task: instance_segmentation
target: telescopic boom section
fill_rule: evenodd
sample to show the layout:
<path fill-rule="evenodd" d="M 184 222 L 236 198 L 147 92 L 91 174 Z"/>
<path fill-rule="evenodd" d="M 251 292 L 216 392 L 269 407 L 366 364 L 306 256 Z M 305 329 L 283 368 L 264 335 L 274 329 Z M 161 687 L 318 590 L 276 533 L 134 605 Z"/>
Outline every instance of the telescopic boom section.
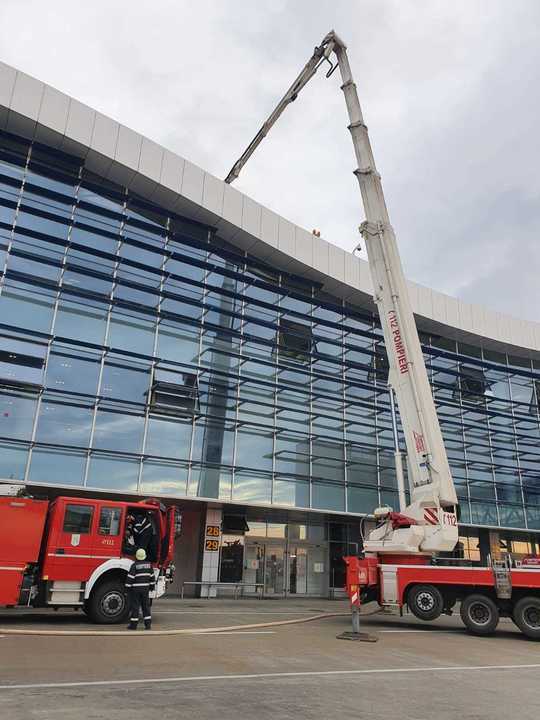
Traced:
<path fill-rule="evenodd" d="M 325 61 L 329 63 L 328 78 L 339 67 L 349 119 L 349 125 L 358 167 L 354 172 L 359 182 L 366 219 L 360 228 L 366 246 L 374 290 L 374 299 L 378 309 L 390 367 L 389 382 L 395 392 L 406 443 L 411 501 L 398 517 L 387 508 L 378 508 L 374 513 L 380 521 L 379 527 L 371 533 L 364 546 L 366 552 L 393 553 L 424 553 L 453 550 L 458 540 L 456 511 L 457 499 L 426 370 L 394 232 L 390 222 L 380 178 L 376 168 L 367 129 L 364 123 L 356 87 L 353 81 L 345 45 L 332 30 L 324 39 L 284 97 L 227 176 L 226 182 L 232 182 L 281 114 Z M 334 54 L 338 62 L 333 64 L 330 58 Z"/>

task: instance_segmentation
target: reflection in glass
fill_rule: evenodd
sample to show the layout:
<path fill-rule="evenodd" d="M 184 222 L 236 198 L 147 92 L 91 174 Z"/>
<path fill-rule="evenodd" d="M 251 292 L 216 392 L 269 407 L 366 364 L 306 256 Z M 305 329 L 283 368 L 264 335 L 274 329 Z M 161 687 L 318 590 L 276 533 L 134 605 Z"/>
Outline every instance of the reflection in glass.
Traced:
<path fill-rule="evenodd" d="M 103 488 L 133 492 L 137 492 L 137 487 L 139 468 L 139 462 L 118 457 L 102 457 L 94 455 L 90 460 L 88 477 L 86 483 L 88 487 Z"/>
<path fill-rule="evenodd" d="M 111 315 L 107 344 L 114 348 L 122 349 L 145 355 L 152 355 L 154 346 L 155 326 L 155 322 L 136 318 L 113 311 Z"/>
<path fill-rule="evenodd" d="M 145 454 L 152 456 L 168 457 L 176 459 L 189 459 L 192 427 L 191 422 L 181 422 L 177 420 L 167 420 L 150 417 L 148 423 L 145 450 Z"/>
<path fill-rule="evenodd" d="M 2 443 L 0 445 L 0 478 L 6 480 L 24 480 L 26 464 L 28 455 L 28 450 L 17 445 Z"/>
<path fill-rule="evenodd" d="M 235 474 L 232 494 L 233 500 L 241 502 L 259 503 L 269 503 L 271 498 L 271 477 L 259 474 L 237 471 Z"/>
<path fill-rule="evenodd" d="M 93 414 L 93 409 L 86 407 L 80 407 L 61 403 L 43 402 L 40 408 L 36 436 L 36 440 L 40 442 L 63 445 L 71 445 L 81 447 L 87 447 L 89 443 Z"/>
<path fill-rule="evenodd" d="M 141 491 L 146 494 L 163 494 L 171 496 L 184 496 L 186 493 L 186 487 L 188 470 L 186 465 L 180 465 L 172 463 L 162 463 L 146 460 L 143 464 L 141 484 Z"/>
<path fill-rule="evenodd" d="M 32 453 L 28 479 L 29 482 L 59 485 L 74 485 L 79 486 L 83 484 L 84 472 L 86 460 L 86 456 L 82 454 L 39 449 L 35 448 Z"/>
<path fill-rule="evenodd" d="M 99 345 L 103 343 L 106 325 L 106 309 L 92 308 L 65 301 L 63 301 L 59 307 L 55 323 L 55 335 L 71 339 L 83 340 L 88 343 Z"/>
<path fill-rule="evenodd" d="M 0 397 L 0 436 L 15 439 L 30 439 L 31 437 L 34 417 L 37 401 L 34 397 L 19 395 L 14 395 L 2 394 Z"/>
<path fill-rule="evenodd" d="M 139 416 L 99 410 L 97 414 L 93 442 L 93 448 L 111 450 L 117 452 L 127 452 L 136 453 L 141 451 L 144 423 L 144 416 Z"/>
<path fill-rule="evenodd" d="M 91 395 L 95 395 L 97 391 L 97 385 L 100 366 L 99 362 L 86 360 L 69 355 L 51 353 L 48 361 L 46 377 L 46 386 L 52 389 L 67 392 L 74 392 Z"/>
<path fill-rule="evenodd" d="M 312 507 L 318 509 L 322 509 L 338 511 L 344 511 L 345 507 L 344 498 L 344 489 L 343 485 L 334 485 L 314 482 L 312 486 Z"/>

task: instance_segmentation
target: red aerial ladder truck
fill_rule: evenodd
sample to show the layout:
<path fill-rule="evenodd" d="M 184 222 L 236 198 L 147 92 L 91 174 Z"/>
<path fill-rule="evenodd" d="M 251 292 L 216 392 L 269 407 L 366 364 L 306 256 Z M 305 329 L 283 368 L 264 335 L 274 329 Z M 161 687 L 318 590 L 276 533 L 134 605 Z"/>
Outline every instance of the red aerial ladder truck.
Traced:
<path fill-rule="evenodd" d="M 375 600 L 382 606 L 401 609 L 406 606 L 420 619 L 433 620 L 443 612 L 450 613 L 457 600 L 461 601 L 461 616 L 466 627 L 475 634 L 486 635 L 494 631 L 501 615 L 510 616 L 525 635 L 540 640 L 540 561 L 517 567 L 499 561 L 485 567 L 445 565 L 434 554 L 453 552 L 458 541 L 458 503 L 426 370 L 394 232 L 390 222 L 380 177 L 377 171 L 344 43 L 332 30 L 314 50 L 313 55 L 230 172 L 225 181 L 231 184 L 282 113 L 323 64 L 329 64 L 327 78 L 339 67 L 349 119 L 349 125 L 358 167 L 354 172 L 359 182 L 366 219 L 360 227 L 367 251 L 374 292 L 389 361 L 389 382 L 391 397 L 396 396 L 406 444 L 410 502 L 406 504 L 401 453 L 396 443 L 396 471 L 400 502 L 400 512 L 383 506 L 373 512 L 377 525 L 364 541 L 364 557 L 347 557 L 347 589 L 353 612 L 353 628 L 357 633 L 360 602 Z"/>
<path fill-rule="evenodd" d="M 174 543 L 180 525 L 176 507 L 165 508 L 159 501 L 124 502 L 88 497 L 59 497 L 51 501 L 12 495 L 0 498 L 0 607 L 67 607 L 81 609 L 96 623 L 110 624 L 124 621 L 128 611 L 125 585 L 125 577 L 134 559 L 134 549 L 126 545 L 128 518 L 145 516 L 153 527 L 153 536 L 146 552 L 154 567 L 157 586 L 151 597 L 160 597 L 165 591 L 166 583 L 172 579 Z"/>

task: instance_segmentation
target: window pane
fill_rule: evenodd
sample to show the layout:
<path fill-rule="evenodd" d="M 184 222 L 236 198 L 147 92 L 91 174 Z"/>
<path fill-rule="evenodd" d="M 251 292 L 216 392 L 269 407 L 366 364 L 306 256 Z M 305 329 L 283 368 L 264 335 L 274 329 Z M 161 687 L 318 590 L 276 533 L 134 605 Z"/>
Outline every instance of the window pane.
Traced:
<path fill-rule="evenodd" d="M 94 344 L 99 345 L 103 344 L 106 324 L 106 310 L 92 309 L 88 307 L 79 306 L 73 303 L 63 302 L 59 307 L 54 329 L 55 335 L 71 339 L 75 339 Z"/>
<path fill-rule="evenodd" d="M 87 506 L 74 504 L 72 505 L 67 505 L 65 511 L 63 528 L 63 532 L 70 533 L 88 534 L 91 529 L 93 513 L 93 506 Z"/>
<path fill-rule="evenodd" d="M 37 403 L 36 399 L 23 396 L 11 395 L 0 395 L 0 436 L 15 439 L 31 439 L 34 416 Z"/>
<path fill-rule="evenodd" d="M 98 534 L 103 535 L 111 535 L 115 536 L 119 534 L 120 528 L 120 522 L 122 513 L 121 508 L 103 507 L 100 513 Z"/>
<path fill-rule="evenodd" d="M 50 402 L 43 402 L 40 409 L 36 437 L 36 441 L 62 445 L 71 445 L 81 447 L 87 447 L 89 443 L 93 414 L 93 410 L 89 408 Z"/>
<path fill-rule="evenodd" d="M 309 483 L 298 481 L 288 481 L 280 479 L 274 480 L 273 501 L 274 504 L 298 507 L 309 508 Z"/>
<path fill-rule="evenodd" d="M 158 349 L 157 353 L 160 358 L 181 363 L 196 364 L 199 351 L 199 340 L 198 331 L 193 332 L 187 329 L 183 330 L 160 324 L 159 328 L 158 343 Z"/>
<path fill-rule="evenodd" d="M 312 488 L 312 508 L 340 511 L 344 510 L 344 486 L 317 483 L 313 483 Z"/>
<path fill-rule="evenodd" d="M 3 317 L 9 317 L 14 325 L 28 329 L 46 333 L 50 330 L 53 312 L 53 304 L 51 300 L 42 295 L 41 299 L 28 297 L 28 293 L 22 293 L 13 289 L 5 288 L 0 297 L 0 315 Z"/>
<path fill-rule="evenodd" d="M 2 443 L 0 446 L 0 478 L 10 480 L 24 480 L 25 471 L 28 454 L 28 450 L 14 445 L 10 445 Z"/>
<path fill-rule="evenodd" d="M 136 453 L 141 451 L 144 422 L 144 417 L 103 411 L 98 411 L 96 421 L 93 443 L 94 448 L 112 450 L 119 452 L 129 452 Z"/>
<path fill-rule="evenodd" d="M 245 467 L 256 468 L 259 470 L 272 470 L 272 461 L 273 439 L 271 434 L 261 434 L 244 430 L 240 430 L 237 436 L 236 465 L 239 467 Z"/>
<path fill-rule="evenodd" d="M 270 476 L 251 474 L 236 471 L 235 475 L 232 494 L 235 501 L 269 503 L 271 496 L 271 480 Z"/>
<path fill-rule="evenodd" d="M 182 466 L 170 463 L 159 463 L 146 460 L 143 464 L 141 487 L 141 491 L 147 494 L 165 494 L 171 496 L 184 496 L 186 492 L 187 477 L 188 473 L 187 466 Z"/>
<path fill-rule="evenodd" d="M 150 381 L 148 370 L 136 370 L 123 366 L 107 362 L 104 366 L 101 384 L 100 395 L 107 398 L 111 398 L 144 404 L 147 402 Z"/>
<path fill-rule="evenodd" d="M 153 418 L 149 418 L 146 441 L 145 454 L 149 455 L 179 459 L 189 459 L 192 424 L 175 421 L 170 421 Z"/>
<path fill-rule="evenodd" d="M 31 461 L 28 480 L 35 483 L 42 483 L 60 485 L 82 485 L 83 481 L 86 456 L 74 453 L 63 453 L 54 451 L 39 449 L 34 449 L 32 453 Z"/>
<path fill-rule="evenodd" d="M 347 489 L 348 512 L 370 514 L 377 507 L 379 503 L 377 490 L 374 488 L 368 488 L 353 486 L 349 486 Z"/>
<path fill-rule="evenodd" d="M 95 456 L 91 458 L 87 483 L 88 487 L 135 492 L 137 491 L 137 486 L 139 467 L 139 461 L 126 460 L 122 458 L 107 458 Z"/>
<path fill-rule="evenodd" d="M 46 386 L 48 387 L 67 392 L 74 392 L 91 395 L 95 395 L 97 391 L 97 385 L 100 366 L 99 362 L 88 361 L 70 356 L 52 353 L 49 357 L 46 378 Z"/>

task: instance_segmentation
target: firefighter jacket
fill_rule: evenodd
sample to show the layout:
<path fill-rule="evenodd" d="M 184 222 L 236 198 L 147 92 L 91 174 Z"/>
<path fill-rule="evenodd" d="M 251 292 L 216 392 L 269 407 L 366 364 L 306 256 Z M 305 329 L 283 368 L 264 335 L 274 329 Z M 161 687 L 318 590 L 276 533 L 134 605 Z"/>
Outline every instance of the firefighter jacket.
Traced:
<path fill-rule="evenodd" d="M 127 576 L 125 584 L 126 589 L 141 592 L 153 591 L 155 587 L 155 577 L 151 562 L 146 561 L 137 561 L 133 562 Z"/>
<path fill-rule="evenodd" d="M 146 550 L 149 548 L 154 532 L 152 524 L 147 517 L 143 517 L 134 524 L 133 529 L 133 533 L 135 545 Z"/>

